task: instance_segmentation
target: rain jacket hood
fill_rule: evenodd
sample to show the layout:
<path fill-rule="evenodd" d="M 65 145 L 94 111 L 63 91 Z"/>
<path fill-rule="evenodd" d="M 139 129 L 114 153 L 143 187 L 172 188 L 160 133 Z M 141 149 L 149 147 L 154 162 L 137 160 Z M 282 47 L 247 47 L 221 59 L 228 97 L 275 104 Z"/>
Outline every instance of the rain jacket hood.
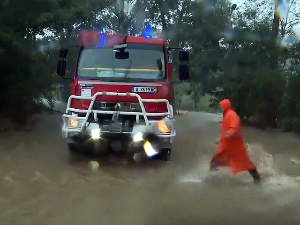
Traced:
<path fill-rule="evenodd" d="M 220 102 L 219 104 L 223 111 L 224 113 L 228 110 L 233 108 L 232 107 L 231 103 L 229 99 L 225 99 L 221 101 Z"/>

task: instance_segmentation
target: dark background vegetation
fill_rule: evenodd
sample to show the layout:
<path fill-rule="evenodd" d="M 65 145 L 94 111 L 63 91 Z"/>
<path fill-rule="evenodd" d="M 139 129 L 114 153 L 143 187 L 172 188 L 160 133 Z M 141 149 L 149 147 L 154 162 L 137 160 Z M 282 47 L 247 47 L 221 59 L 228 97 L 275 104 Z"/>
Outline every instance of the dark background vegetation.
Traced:
<path fill-rule="evenodd" d="M 214 112 L 218 110 L 217 103 L 220 99 L 229 98 L 243 120 L 262 128 L 271 127 L 280 127 L 287 131 L 300 131 L 300 95 L 299 38 L 293 32 L 293 28 L 297 25 L 300 12 L 297 1 L 290 1 L 283 12 L 276 11 L 274 5 L 264 1 L 246 0 L 243 6 L 232 7 L 232 3 L 225 0 L 209 0 L 205 1 L 177 0 L 168 1 L 160 0 L 42 0 L 5 0 L 0 3 L 0 114 L 18 124 L 25 123 L 38 109 L 37 105 L 42 97 L 51 102 L 56 99 L 66 101 L 69 95 L 70 81 L 63 81 L 55 74 L 59 48 L 75 44 L 78 31 L 104 27 L 117 30 L 121 33 L 137 34 L 146 23 L 162 29 L 162 36 L 169 41 L 169 45 L 190 48 L 191 56 L 191 82 L 176 86 L 176 109 L 183 109 Z M 71 77 L 76 52 L 76 48 L 70 50 L 68 61 L 69 71 L 67 76 Z"/>

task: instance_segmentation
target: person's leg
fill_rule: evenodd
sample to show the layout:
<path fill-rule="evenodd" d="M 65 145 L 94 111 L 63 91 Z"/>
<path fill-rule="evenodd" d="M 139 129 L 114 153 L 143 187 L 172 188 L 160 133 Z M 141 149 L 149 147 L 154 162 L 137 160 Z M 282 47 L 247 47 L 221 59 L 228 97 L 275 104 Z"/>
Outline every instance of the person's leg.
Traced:
<path fill-rule="evenodd" d="M 217 153 L 216 153 L 211 160 L 210 165 L 210 171 L 216 171 L 221 167 L 226 167 L 230 164 L 229 163 L 227 155 L 221 152 Z"/>
<path fill-rule="evenodd" d="M 256 168 L 252 169 L 248 170 L 248 171 L 253 178 L 255 184 L 256 183 L 260 183 L 261 181 L 261 177 Z"/>
<path fill-rule="evenodd" d="M 210 165 L 210 171 L 217 171 L 219 166 L 219 165 L 215 157 L 214 156 L 211 160 Z"/>

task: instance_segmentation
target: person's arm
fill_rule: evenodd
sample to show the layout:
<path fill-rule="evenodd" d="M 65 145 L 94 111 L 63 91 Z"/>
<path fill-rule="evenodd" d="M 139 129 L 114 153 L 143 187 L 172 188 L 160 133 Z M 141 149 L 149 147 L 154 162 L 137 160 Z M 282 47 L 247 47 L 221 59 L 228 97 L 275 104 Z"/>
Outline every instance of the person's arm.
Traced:
<path fill-rule="evenodd" d="M 229 122 L 229 129 L 226 131 L 225 136 L 226 138 L 230 138 L 233 137 L 239 133 L 240 127 L 240 120 L 236 113 L 233 111 L 232 111 L 226 116 L 230 117 L 228 118 Z"/>

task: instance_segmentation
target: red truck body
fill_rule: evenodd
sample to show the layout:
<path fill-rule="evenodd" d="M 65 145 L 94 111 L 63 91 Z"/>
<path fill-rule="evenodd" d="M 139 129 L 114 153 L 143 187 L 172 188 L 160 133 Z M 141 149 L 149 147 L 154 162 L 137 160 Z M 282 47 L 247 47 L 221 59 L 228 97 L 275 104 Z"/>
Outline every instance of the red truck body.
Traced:
<path fill-rule="evenodd" d="M 189 53 L 179 48 L 168 48 L 165 40 L 151 37 L 146 28 L 143 36 L 121 36 L 113 32 L 87 31 L 79 33 L 79 50 L 71 87 L 71 95 L 67 104 L 66 112 L 63 116 L 62 134 L 66 138 L 69 150 L 73 152 L 84 151 L 91 148 L 93 152 L 106 152 L 112 149 L 112 144 L 116 141 L 121 145 L 120 149 L 124 149 L 129 152 L 129 158 L 135 160 L 136 155 L 151 157 L 158 155 L 169 161 L 174 137 L 176 133 L 173 121 L 174 91 L 174 84 L 172 76 L 173 68 L 169 50 L 180 49 L 178 56 L 180 63 L 178 68 L 179 82 L 189 79 Z M 57 74 L 65 80 L 68 49 L 63 47 L 59 53 L 60 60 L 57 65 Z M 91 104 L 91 99 L 96 100 Z"/>
<path fill-rule="evenodd" d="M 126 36 L 126 42 L 128 45 L 132 44 L 133 53 L 129 50 L 129 54 L 133 54 L 135 58 L 131 59 L 138 64 L 140 59 L 143 64 L 140 68 L 137 64 L 134 68 L 129 70 L 133 70 L 135 79 L 121 80 L 110 80 L 105 77 L 103 78 L 100 77 L 96 79 L 89 76 L 85 77 L 79 75 L 80 71 L 80 60 L 83 60 L 83 52 L 86 48 L 88 52 L 99 51 L 99 57 L 103 57 L 103 60 L 105 61 L 106 54 L 105 50 L 103 52 L 103 56 L 101 54 L 101 49 L 109 49 L 113 54 L 112 46 L 119 44 L 124 40 L 125 36 L 120 36 L 114 33 L 104 33 L 97 31 L 87 31 L 82 33 L 79 35 L 80 45 L 80 50 L 73 78 L 73 82 L 71 88 L 71 95 L 93 96 L 97 92 L 108 92 L 129 93 L 140 87 L 142 91 L 136 93 L 145 99 L 167 99 L 172 104 L 174 104 L 174 92 L 172 80 L 172 74 L 173 68 L 165 40 L 156 38 L 148 38 L 141 36 Z M 148 79 L 147 74 L 145 79 L 138 77 L 140 72 L 134 72 L 140 70 L 142 75 L 143 70 L 154 70 L 152 61 L 155 56 L 161 55 L 162 58 L 164 78 L 162 79 Z M 137 103 L 138 99 L 134 97 L 106 96 L 104 95 L 97 98 L 97 102 L 109 102 L 114 103 L 118 102 L 129 103 Z M 168 111 L 165 103 L 144 103 L 146 111 L 150 113 L 159 113 Z M 72 100 L 71 105 L 72 108 L 83 109 L 87 109 L 90 103 L 90 100 Z M 104 74 L 103 67 L 111 68 L 110 64 L 110 60 L 107 66 L 100 61 L 98 69 L 94 66 L 90 68 L 82 68 L 82 72 L 85 69 L 91 73 L 91 70 L 101 70 L 96 74 Z M 114 64 L 117 70 L 121 70 L 128 71 L 120 64 L 123 59 L 113 59 L 116 64 Z M 140 43 L 146 48 L 137 57 L 134 51 L 138 51 Z M 151 46 L 155 46 L 155 48 L 161 48 L 161 51 L 156 51 L 159 53 L 154 53 Z M 153 56 L 147 54 L 148 50 Z M 149 77 L 153 77 L 153 75 L 149 73 Z M 153 90 L 148 92 L 144 90 Z M 149 60 L 149 67 L 147 69 L 148 63 Z M 135 49 L 134 45 L 138 46 Z M 144 88 L 151 88 L 149 89 L 143 89 Z"/>

